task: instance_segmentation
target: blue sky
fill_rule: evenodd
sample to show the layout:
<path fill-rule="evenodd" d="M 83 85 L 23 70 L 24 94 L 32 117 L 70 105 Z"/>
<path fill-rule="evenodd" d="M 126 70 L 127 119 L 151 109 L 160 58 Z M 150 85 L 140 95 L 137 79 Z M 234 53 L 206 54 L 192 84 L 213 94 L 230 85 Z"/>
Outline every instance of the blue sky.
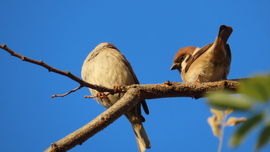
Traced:
<path fill-rule="evenodd" d="M 269 73 L 269 64 L 270 16 L 269 1 L 265 0 L 259 1 L 235 1 L 231 0 L 223 1 L 164 1 L 160 0 L 152 1 L 136 1 L 132 2 L 116 0 L 112 1 L 100 0 L 62 1 L 48 0 L 44 1 L 34 0 L 21 1 L 1 0 L 0 19 L 0 44 L 6 44 L 15 51 L 23 55 L 37 60 L 41 60 L 58 69 L 71 71 L 75 75 L 80 76 L 81 66 L 88 53 L 98 44 L 102 42 L 109 42 L 117 46 L 130 62 L 141 84 L 149 84 L 162 83 L 168 80 L 173 81 L 182 81 L 178 72 L 170 70 L 174 54 L 179 48 L 187 46 L 196 46 L 201 47 L 214 41 L 218 31 L 219 26 L 223 24 L 232 26 L 234 30 L 228 42 L 232 51 L 232 61 L 229 79 L 249 77 L 257 73 Z M 0 114 L 0 129 L 1 136 L 0 151 L 42 151 L 55 142 L 84 125 L 106 109 L 92 99 L 86 99 L 82 96 L 89 94 L 88 88 L 84 88 L 64 98 L 49 98 L 54 94 L 63 94 L 79 85 L 65 77 L 49 72 L 45 69 L 36 65 L 24 62 L 11 56 L 1 49 L 0 54 L 1 91 Z M 210 128 L 206 121 L 211 115 L 204 99 L 194 100 L 190 98 L 167 98 L 163 99 L 147 100 L 151 115 L 146 116 L 145 128 L 151 141 L 152 147 L 149 152 L 179 151 L 188 152 L 206 151 L 213 152 L 217 151 L 218 139 L 213 136 Z M 130 125 L 124 116 L 87 141 L 83 145 L 75 147 L 71 152 L 93 151 L 98 152 L 115 151 L 120 152 L 137 151 L 137 145 Z M 226 128 L 223 152 L 245 152 L 252 151 L 257 133 L 253 132 L 242 146 L 234 150 L 227 146 L 228 140 L 235 128 Z M 269 145 L 261 151 L 269 151 Z"/>

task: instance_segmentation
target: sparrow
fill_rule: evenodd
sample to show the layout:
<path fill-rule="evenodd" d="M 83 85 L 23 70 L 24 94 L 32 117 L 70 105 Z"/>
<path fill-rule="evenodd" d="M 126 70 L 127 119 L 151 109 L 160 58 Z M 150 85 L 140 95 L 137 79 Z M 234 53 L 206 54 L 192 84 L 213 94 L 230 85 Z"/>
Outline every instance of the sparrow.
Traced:
<path fill-rule="evenodd" d="M 130 64 L 123 54 L 111 43 L 103 42 L 96 46 L 90 53 L 85 60 L 82 67 L 81 75 L 84 81 L 92 84 L 99 85 L 109 88 L 113 88 L 116 86 L 126 85 L 139 84 L 139 82 Z M 125 115 L 131 124 L 135 134 L 138 147 L 140 152 L 143 152 L 151 147 L 150 142 L 147 135 L 145 130 L 142 124 L 145 120 L 141 113 L 141 104 L 146 114 L 150 114 L 145 100 L 143 100 L 127 113 Z M 96 100 L 103 106 L 107 108 L 111 107 L 115 103 L 124 95 L 124 93 L 116 94 L 110 94 L 106 97 L 97 96 L 99 92 L 93 89 L 90 89 L 91 94 L 96 97 Z"/>
<path fill-rule="evenodd" d="M 182 48 L 175 54 L 172 67 L 169 69 L 173 70 L 178 69 L 181 75 L 183 81 L 189 83 L 196 82 L 194 83 L 206 82 L 210 82 L 222 80 L 226 79 L 229 73 L 231 60 L 231 51 L 229 45 L 227 41 L 233 30 L 231 26 L 221 25 L 219 29 L 218 35 L 213 43 L 208 44 L 201 48 L 190 46 Z"/>

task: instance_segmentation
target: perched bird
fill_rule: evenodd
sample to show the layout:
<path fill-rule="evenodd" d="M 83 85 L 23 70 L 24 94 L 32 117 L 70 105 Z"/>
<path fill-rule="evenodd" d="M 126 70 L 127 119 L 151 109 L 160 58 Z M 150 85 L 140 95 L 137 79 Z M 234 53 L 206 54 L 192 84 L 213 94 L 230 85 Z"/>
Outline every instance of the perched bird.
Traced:
<path fill-rule="evenodd" d="M 221 25 L 219 29 L 218 35 L 213 43 L 208 44 L 201 48 L 195 47 L 190 46 L 182 48 L 178 51 L 174 57 L 173 64 L 170 70 L 178 69 L 181 74 L 182 80 L 189 83 L 194 82 L 211 82 L 226 79 L 229 73 L 231 60 L 231 53 L 229 45 L 228 46 L 227 41 L 233 30 L 230 26 Z"/>
<path fill-rule="evenodd" d="M 121 52 L 113 45 L 109 43 L 105 42 L 96 46 L 92 52 L 88 55 L 83 64 L 81 73 L 83 80 L 89 83 L 103 86 L 108 88 L 112 88 L 116 86 L 136 84 L 140 84 L 130 64 Z M 139 104 L 137 105 L 127 113 L 125 115 L 130 122 L 133 128 L 138 146 L 140 152 L 144 152 L 145 150 L 150 148 L 150 142 L 147 135 L 145 130 L 142 124 L 145 120 L 141 114 L 141 109 L 140 105 L 142 105 L 144 110 L 146 114 L 150 114 L 145 100 L 144 100 Z M 91 95 L 96 96 L 96 100 L 103 106 L 108 108 L 118 101 L 124 94 L 124 93 L 109 95 L 106 97 L 97 96 L 98 92 L 96 90 L 90 89 Z"/>

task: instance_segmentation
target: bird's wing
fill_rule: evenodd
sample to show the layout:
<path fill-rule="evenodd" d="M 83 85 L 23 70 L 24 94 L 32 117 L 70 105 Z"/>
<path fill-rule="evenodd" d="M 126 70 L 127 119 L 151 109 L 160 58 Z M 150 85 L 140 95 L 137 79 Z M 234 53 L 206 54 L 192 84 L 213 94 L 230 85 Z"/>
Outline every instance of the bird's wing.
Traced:
<path fill-rule="evenodd" d="M 203 47 L 199 50 L 198 51 L 188 62 L 185 68 L 185 72 L 187 72 L 192 63 L 198 58 L 205 52 L 213 45 L 213 43 L 209 43 L 211 44 L 208 44 Z"/>

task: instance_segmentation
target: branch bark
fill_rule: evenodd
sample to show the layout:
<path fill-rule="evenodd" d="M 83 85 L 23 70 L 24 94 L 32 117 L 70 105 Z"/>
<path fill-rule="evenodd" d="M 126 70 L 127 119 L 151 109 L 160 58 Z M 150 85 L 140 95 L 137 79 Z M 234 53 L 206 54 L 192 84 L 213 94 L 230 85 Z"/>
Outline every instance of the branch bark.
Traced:
<path fill-rule="evenodd" d="M 40 61 L 35 60 L 24 56 L 15 52 L 9 48 L 4 44 L 2 44 L 1 46 L 0 44 L 0 48 L 10 53 L 11 55 L 21 59 L 23 61 L 29 62 L 43 67 L 47 69 L 48 69 L 49 72 L 54 72 L 61 75 L 65 76 L 73 80 L 74 81 L 78 82 L 81 85 L 77 88 L 86 87 L 88 87 L 96 90 L 100 92 L 106 92 L 115 93 L 115 90 L 107 88 L 102 86 L 96 85 L 91 84 L 84 81 L 78 77 L 74 75 L 69 71 L 62 71 L 58 69 L 54 68 L 51 66 L 43 62 L 42 60 Z M 56 96 L 58 95 L 53 95 Z"/>
<path fill-rule="evenodd" d="M 123 86 L 119 89 L 124 92 L 130 89 L 131 88 L 137 88 L 140 90 L 141 96 L 144 99 L 169 98 L 167 97 L 192 97 L 197 99 L 198 98 L 204 97 L 205 94 L 209 93 L 214 91 L 229 90 L 232 92 L 236 92 L 236 88 L 240 85 L 239 81 L 244 79 L 235 79 L 233 80 L 223 80 L 215 82 L 199 83 L 188 83 L 172 82 L 168 81 L 160 84 L 145 84 L 147 85 L 136 84 L 127 86 Z"/>
<path fill-rule="evenodd" d="M 80 145 L 88 139 L 94 135 L 108 126 L 117 119 L 135 106 L 142 99 L 150 99 L 170 97 L 203 97 L 205 92 L 209 93 L 209 92 L 227 89 L 233 91 L 235 91 L 236 88 L 240 83 L 236 81 L 227 80 L 223 80 L 218 82 L 204 83 L 201 84 L 197 83 L 193 84 L 189 84 L 173 82 L 166 82 L 161 84 L 139 85 L 122 86 L 121 89 L 126 92 L 122 98 L 116 103 L 111 107 L 87 124 L 81 128 L 58 141 L 52 144 L 49 148 L 44 151 L 47 152 L 63 152 L 68 150 L 76 146 L 76 145 Z"/>
<path fill-rule="evenodd" d="M 90 122 L 84 126 L 65 137 L 58 141 L 52 144 L 49 148 L 44 151 L 47 152 L 64 152 L 76 146 L 76 145 L 80 145 L 88 139 L 112 123 L 121 116 L 127 112 L 133 107 L 141 100 L 138 92 L 140 92 L 135 88 L 130 88 L 124 95 L 120 100 L 104 112 L 102 113 Z"/>
<path fill-rule="evenodd" d="M 42 61 L 38 61 L 28 58 L 17 53 L 8 48 L 6 45 L 0 45 L 0 48 L 8 52 L 12 55 L 21 59 L 28 62 L 39 65 L 49 70 L 49 72 L 54 72 L 62 75 L 68 77 L 74 81 L 78 82 L 80 86 L 63 95 L 54 95 L 57 96 L 64 96 L 76 91 L 83 87 L 86 87 L 94 89 L 100 92 L 107 92 L 112 93 L 126 92 L 124 96 L 116 103 L 111 107 L 84 126 L 76 131 L 68 135 L 62 139 L 52 144 L 45 152 L 63 152 L 68 150 L 76 146 L 76 145 L 80 145 L 88 139 L 100 131 L 108 126 L 121 116 L 131 109 L 143 99 L 154 99 L 158 98 L 179 97 L 190 97 L 199 98 L 204 97 L 205 94 L 215 91 L 229 90 L 235 92 L 237 87 L 240 85 L 239 79 L 229 80 L 222 80 L 217 82 L 201 83 L 194 83 L 190 84 L 186 83 L 172 82 L 168 81 L 160 84 L 149 84 L 143 85 L 137 84 L 125 86 L 121 86 L 117 91 L 111 88 L 106 88 L 101 86 L 90 84 L 77 77 L 68 71 L 62 71 L 51 66 L 47 64 Z"/>

